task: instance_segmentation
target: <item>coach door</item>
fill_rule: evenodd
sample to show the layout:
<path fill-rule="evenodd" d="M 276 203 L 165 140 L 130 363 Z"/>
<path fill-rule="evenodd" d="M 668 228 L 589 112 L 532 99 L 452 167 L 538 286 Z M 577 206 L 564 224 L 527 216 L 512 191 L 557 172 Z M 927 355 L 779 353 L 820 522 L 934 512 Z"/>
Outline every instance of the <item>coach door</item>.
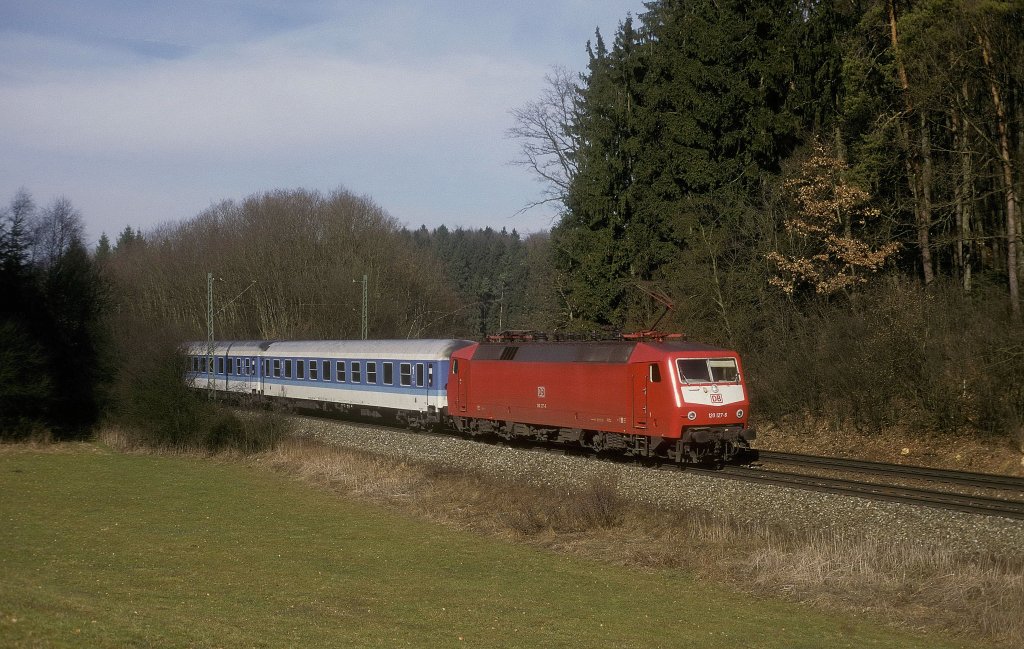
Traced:
<path fill-rule="evenodd" d="M 649 412 L 648 407 L 649 403 L 648 396 L 650 372 L 648 363 L 631 365 L 632 379 L 633 407 L 633 427 L 636 429 L 646 429 L 648 425 Z"/>

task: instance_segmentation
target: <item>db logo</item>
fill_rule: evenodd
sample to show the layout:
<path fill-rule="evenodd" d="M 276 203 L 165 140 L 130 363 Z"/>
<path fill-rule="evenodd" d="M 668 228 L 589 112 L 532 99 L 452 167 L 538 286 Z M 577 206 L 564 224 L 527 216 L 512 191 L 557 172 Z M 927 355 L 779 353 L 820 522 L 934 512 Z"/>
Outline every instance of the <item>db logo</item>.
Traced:
<path fill-rule="evenodd" d="M 723 396 L 720 394 L 711 394 L 711 402 L 714 403 L 723 403 Z"/>
<path fill-rule="evenodd" d="M 546 388 L 543 386 L 538 386 L 537 389 L 537 397 L 540 398 L 546 398 Z"/>

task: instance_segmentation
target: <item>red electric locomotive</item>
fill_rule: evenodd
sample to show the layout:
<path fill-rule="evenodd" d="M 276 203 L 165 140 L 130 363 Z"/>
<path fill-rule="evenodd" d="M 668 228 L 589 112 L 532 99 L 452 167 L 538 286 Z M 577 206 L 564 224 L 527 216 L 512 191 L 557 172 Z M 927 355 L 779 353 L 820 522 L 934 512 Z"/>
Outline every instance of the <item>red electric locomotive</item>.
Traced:
<path fill-rule="evenodd" d="M 452 353 L 448 382 L 448 412 L 455 427 L 462 432 L 575 444 L 598 451 L 615 450 L 638 457 L 664 457 L 676 462 L 725 462 L 748 450 L 755 434 L 748 424 L 749 403 L 737 353 L 705 345 L 668 339 L 579 342 L 540 342 L 510 337 L 503 341 L 472 344 Z"/>

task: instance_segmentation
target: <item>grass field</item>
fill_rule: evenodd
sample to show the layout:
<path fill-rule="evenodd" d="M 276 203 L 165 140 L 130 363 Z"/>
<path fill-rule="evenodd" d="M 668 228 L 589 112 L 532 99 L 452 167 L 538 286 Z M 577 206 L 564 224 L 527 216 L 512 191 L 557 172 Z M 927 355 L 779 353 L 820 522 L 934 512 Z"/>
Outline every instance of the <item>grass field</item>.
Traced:
<path fill-rule="evenodd" d="M 571 558 L 430 525 L 386 510 L 350 502 L 258 467 L 195 458 L 124 455 L 92 444 L 41 449 L 0 445 L 0 647 L 146 647 L 150 646 L 245 647 L 715 647 L 953 647 L 938 638 L 897 633 L 862 620 L 810 613 L 797 606 L 755 599 L 703 585 L 676 571 L 640 571 Z"/>

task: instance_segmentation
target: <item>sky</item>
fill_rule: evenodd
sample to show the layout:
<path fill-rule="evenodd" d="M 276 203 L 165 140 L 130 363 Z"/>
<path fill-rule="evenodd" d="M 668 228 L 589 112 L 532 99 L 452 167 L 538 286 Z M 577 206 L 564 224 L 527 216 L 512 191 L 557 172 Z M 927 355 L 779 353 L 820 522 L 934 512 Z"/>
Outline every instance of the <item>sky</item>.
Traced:
<path fill-rule="evenodd" d="M 188 220 L 214 204 L 272 190 L 303 188 L 328 193 L 341 188 L 373 200 L 404 225 L 507 229 L 526 233 L 549 229 L 557 215 L 551 207 L 516 213 L 541 196 L 542 187 L 524 167 L 513 165 L 520 144 L 505 133 L 514 124 L 509 111 L 539 97 L 553 65 L 583 72 L 587 63 L 586 45 L 598 27 L 609 42 L 621 20 L 643 11 L 642 0 L 382 0 L 323 2 L 299 0 L 0 0 L 0 205 L 6 205 L 24 187 L 42 207 L 63 195 L 82 213 L 91 243 L 104 232 L 113 238 L 128 225 L 146 231 L 160 224 Z"/>

